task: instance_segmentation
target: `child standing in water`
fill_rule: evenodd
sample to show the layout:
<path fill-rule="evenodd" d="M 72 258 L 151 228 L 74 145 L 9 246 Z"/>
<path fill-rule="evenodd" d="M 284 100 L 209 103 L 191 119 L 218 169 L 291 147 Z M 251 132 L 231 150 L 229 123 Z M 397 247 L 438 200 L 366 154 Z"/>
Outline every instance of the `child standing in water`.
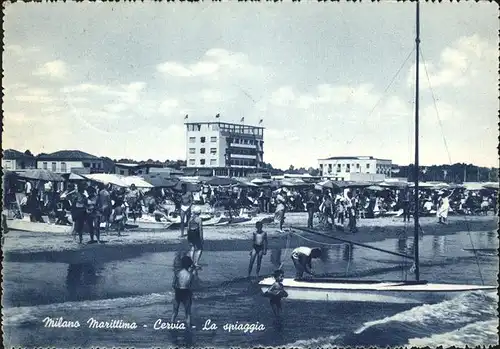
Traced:
<path fill-rule="evenodd" d="M 257 264 L 256 273 L 259 277 L 263 255 L 267 254 L 268 241 L 267 237 L 267 233 L 263 232 L 262 227 L 263 229 L 263 224 L 260 220 L 256 224 L 256 231 L 253 235 L 253 247 L 250 253 L 250 261 L 248 271 L 248 277 L 250 277 L 252 270 L 256 258 L 257 256 Z"/>
<path fill-rule="evenodd" d="M 192 269 L 193 265 L 192 259 L 188 256 L 184 255 L 181 259 L 181 269 L 174 271 L 174 278 L 172 286 L 173 286 L 175 294 L 173 309 L 173 314 L 171 320 L 173 324 L 176 320 L 178 313 L 179 307 L 182 302 L 185 310 L 185 314 L 186 328 L 189 329 L 191 328 L 191 316 L 192 296 L 192 292 L 191 288 L 193 279 Z"/>
<path fill-rule="evenodd" d="M 275 279 L 275 283 L 267 290 L 265 295 L 270 298 L 271 307 L 277 321 L 279 322 L 281 314 L 282 309 L 281 304 L 281 299 L 288 297 L 288 293 L 284 290 L 283 281 L 284 275 L 284 271 L 278 268 L 273 275 Z"/>

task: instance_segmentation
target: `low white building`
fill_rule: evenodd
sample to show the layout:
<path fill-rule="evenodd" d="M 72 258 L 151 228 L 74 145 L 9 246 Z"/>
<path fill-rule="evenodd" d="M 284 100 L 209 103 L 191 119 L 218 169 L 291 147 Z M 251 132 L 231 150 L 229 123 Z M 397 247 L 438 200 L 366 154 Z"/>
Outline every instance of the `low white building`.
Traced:
<path fill-rule="evenodd" d="M 5 170 L 13 171 L 31 169 L 36 167 L 36 161 L 34 156 L 29 154 L 24 153 L 13 149 L 7 149 L 3 151 L 2 164 L 2 169 Z"/>
<path fill-rule="evenodd" d="M 48 154 L 41 154 L 37 156 L 37 169 L 43 169 L 58 173 L 69 173 L 77 171 L 81 173 L 104 173 L 104 160 L 96 156 L 77 150 L 63 150 Z"/>
<path fill-rule="evenodd" d="M 341 156 L 339 157 L 331 157 L 324 159 L 319 159 L 318 162 L 322 176 L 328 178 L 335 180 L 340 180 L 347 181 L 351 180 L 358 181 L 363 181 L 367 180 L 372 181 L 380 181 L 391 176 L 392 160 L 382 159 L 378 159 L 371 156 Z"/>

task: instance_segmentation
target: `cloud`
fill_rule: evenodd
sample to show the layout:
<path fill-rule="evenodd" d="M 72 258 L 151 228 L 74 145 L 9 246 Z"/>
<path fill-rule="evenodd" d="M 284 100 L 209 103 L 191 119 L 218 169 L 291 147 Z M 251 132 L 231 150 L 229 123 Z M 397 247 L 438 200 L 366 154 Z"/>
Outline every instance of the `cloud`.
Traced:
<path fill-rule="evenodd" d="M 55 60 L 53 61 L 47 62 L 39 68 L 33 72 L 34 75 L 41 76 L 46 76 L 50 78 L 57 79 L 63 79 L 67 77 L 68 71 L 67 66 L 65 62 L 61 60 Z"/>
<path fill-rule="evenodd" d="M 214 48 L 207 51 L 200 61 L 194 63 L 188 64 L 172 61 L 168 61 L 157 65 L 157 71 L 161 73 L 165 76 L 182 77 L 190 78 L 201 77 L 214 81 L 218 81 L 228 77 L 248 77 L 259 78 L 264 73 L 265 68 L 261 66 L 252 64 L 246 54 L 239 52 L 234 52 L 219 48 Z"/>
<path fill-rule="evenodd" d="M 473 77 L 477 77 L 478 69 L 476 68 L 471 69 L 472 62 L 476 62 L 487 61 L 491 62 L 497 59 L 498 53 L 490 43 L 483 39 L 478 35 L 474 35 L 459 38 L 451 46 L 445 47 L 441 52 L 437 63 L 425 56 L 426 63 L 420 63 L 420 85 L 426 87 L 430 84 L 433 87 L 445 86 L 460 87 L 468 86 Z M 410 69 L 407 80 L 408 86 L 415 87 L 415 63 Z"/>
<path fill-rule="evenodd" d="M 200 92 L 201 101 L 202 100 L 206 103 L 220 103 L 224 102 L 226 96 L 221 92 L 216 90 L 205 89 Z"/>

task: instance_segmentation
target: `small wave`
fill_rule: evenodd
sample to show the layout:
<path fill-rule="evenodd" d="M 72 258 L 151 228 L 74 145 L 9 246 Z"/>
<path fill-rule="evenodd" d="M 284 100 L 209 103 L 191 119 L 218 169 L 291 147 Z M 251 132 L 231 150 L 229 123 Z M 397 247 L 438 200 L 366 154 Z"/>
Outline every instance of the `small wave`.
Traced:
<path fill-rule="evenodd" d="M 330 347 L 334 346 L 334 342 L 341 336 L 339 335 L 332 335 L 334 336 L 321 337 L 309 339 L 295 341 L 295 342 L 284 345 L 284 347 L 289 348 L 300 348 L 323 347 Z"/>
<path fill-rule="evenodd" d="M 426 346 L 431 347 L 436 347 L 440 346 L 445 347 L 461 347 L 492 346 L 498 344 L 499 338 L 498 332 L 499 320 L 495 319 L 496 320 L 485 321 L 481 321 L 469 324 L 459 329 L 449 332 L 434 335 L 424 338 L 413 338 L 409 339 L 408 345 L 412 347 L 422 347 Z"/>
<path fill-rule="evenodd" d="M 45 317 L 47 313 L 52 312 L 72 310 L 88 311 L 94 310 L 98 311 L 112 309 L 116 309 L 128 307 L 135 307 L 160 303 L 168 302 L 173 299 L 173 292 L 166 293 L 155 293 L 141 296 L 125 297 L 109 299 L 104 299 L 88 301 L 80 301 L 57 303 L 43 305 L 7 308 L 3 308 L 2 312 L 3 316 L 4 325 L 14 325 L 30 323 L 36 320 L 42 316 Z"/>
<path fill-rule="evenodd" d="M 463 294 L 452 299 L 435 304 L 425 304 L 386 318 L 364 323 L 365 324 L 353 333 L 359 334 L 369 328 L 375 326 L 391 322 L 410 323 L 414 326 L 426 327 L 438 324 L 466 324 L 479 319 L 485 316 L 497 316 L 497 311 L 498 297 L 496 293 L 476 291 Z"/>
<path fill-rule="evenodd" d="M 166 292 L 164 293 L 154 293 L 138 296 L 124 297 L 107 299 L 79 301 L 56 303 L 42 305 L 6 308 L 2 309 L 4 325 L 12 326 L 23 325 L 27 325 L 35 323 L 41 318 L 45 318 L 50 313 L 55 313 L 63 311 L 100 311 L 114 309 L 137 307 L 147 306 L 172 302 L 173 298 L 173 292 Z M 198 294 L 195 292 L 193 296 L 195 300 L 203 300 L 217 298 L 223 298 L 242 295 L 242 291 L 236 291 L 229 289 L 218 289 L 217 292 L 210 292 L 202 294 Z"/>

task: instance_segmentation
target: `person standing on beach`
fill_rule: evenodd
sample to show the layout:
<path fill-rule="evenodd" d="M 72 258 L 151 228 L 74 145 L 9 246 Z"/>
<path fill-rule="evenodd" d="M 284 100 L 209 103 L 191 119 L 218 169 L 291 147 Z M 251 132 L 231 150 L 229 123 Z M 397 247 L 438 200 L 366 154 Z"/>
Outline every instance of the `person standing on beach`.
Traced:
<path fill-rule="evenodd" d="M 97 229 L 99 229 L 99 235 L 100 233 L 100 225 L 102 222 L 106 222 L 105 232 L 108 233 L 110 220 L 112 211 L 112 206 L 111 195 L 105 185 L 101 183 L 99 186 L 99 191 L 97 201 L 97 218 L 98 220 L 97 225 Z"/>
<path fill-rule="evenodd" d="M 402 194 L 403 218 L 403 222 L 404 222 L 410 221 L 410 192 L 408 187 L 406 187 L 403 192 Z"/>
<path fill-rule="evenodd" d="M 278 268 L 273 274 L 275 281 L 271 286 L 265 293 L 265 296 L 270 298 L 270 304 L 273 312 L 275 316 L 276 321 L 279 322 L 281 318 L 282 307 L 281 304 L 281 299 L 288 297 L 288 293 L 284 289 L 284 287 L 282 283 L 284 278 L 284 271 Z"/>
<path fill-rule="evenodd" d="M 278 220 L 279 224 L 279 230 L 283 232 L 283 226 L 285 218 L 286 202 L 286 194 L 284 190 L 282 189 L 277 195 L 276 200 L 277 204 L 275 214 L 275 219 Z"/>
<path fill-rule="evenodd" d="M 184 235 L 184 232 L 185 226 L 190 220 L 193 201 L 193 197 L 192 193 L 187 190 L 187 184 L 183 182 L 181 187 L 182 189 L 181 201 L 180 214 L 181 223 L 180 221 L 181 229 L 181 237 L 185 236 Z"/>
<path fill-rule="evenodd" d="M 202 221 L 200 216 L 201 212 L 200 206 L 193 209 L 193 215 L 188 222 L 188 226 L 187 239 L 190 245 L 190 249 L 191 258 L 194 263 L 195 268 L 198 269 L 199 267 L 199 262 L 201 255 L 203 251 L 203 226 Z"/>
<path fill-rule="evenodd" d="M 193 260 L 188 256 L 183 256 L 181 259 L 181 269 L 174 271 L 174 279 L 172 284 L 175 294 L 171 322 L 175 323 L 177 318 L 180 304 L 183 304 L 185 311 L 185 316 L 186 326 L 189 330 L 191 327 L 191 318 L 192 296 L 192 282 L 194 277 L 192 272 Z"/>
<path fill-rule="evenodd" d="M 313 220 L 314 214 L 316 210 L 316 198 L 314 193 L 311 189 L 308 193 L 306 204 L 306 208 L 308 213 L 308 220 L 307 227 L 312 229 L 313 227 Z"/>
<path fill-rule="evenodd" d="M 98 199 L 96 191 L 93 187 L 89 187 L 87 191 L 88 193 L 86 212 L 86 224 L 89 231 L 90 239 L 90 243 L 95 243 L 94 236 L 96 236 L 98 244 L 100 241 L 100 232 L 98 224 L 99 224 L 97 214 L 97 201 Z"/>
<path fill-rule="evenodd" d="M 113 206 L 113 208 L 111 216 L 111 223 L 113 223 L 117 225 L 118 236 L 121 236 L 121 232 L 123 231 L 125 227 L 126 217 L 125 213 L 126 209 L 125 207 L 123 198 L 120 196 L 118 196 Z"/>
<path fill-rule="evenodd" d="M 74 220 L 74 233 L 78 234 L 79 240 L 79 244 L 82 244 L 83 236 L 83 232 L 87 216 L 86 207 L 87 209 L 87 197 L 84 195 L 85 189 L 83 185 L 79 183 L 77 191 L 73 200 L 72 211 L 72 216 Z"/>
<path fill-rule="evenodd" d="M 248 276 L 250 278 L 253 267 L 256 257 L 257 261 L 256 274 L 258 278 L 259 276 L 263 255 L 267 254 L 268 241 L 267 237 L 267 233 L 263 232 L 263 224 L 261 220 L 256 223 L 256 230 L 253 234 L 253 246 L 250 252 L 250 259 L 248 271 Z"/>
<path fill-rule="evenodd" d="M 447 218 L 450 207 L 449 198 L 453 195 L 454 191 L 454 189 L 448 196 L 446 191 L 442 194 L 447 196 L 442 197 L 440 206 L 439 207 L 437 211 L 438 223 L 443 224 L 447 224 Z"/>

